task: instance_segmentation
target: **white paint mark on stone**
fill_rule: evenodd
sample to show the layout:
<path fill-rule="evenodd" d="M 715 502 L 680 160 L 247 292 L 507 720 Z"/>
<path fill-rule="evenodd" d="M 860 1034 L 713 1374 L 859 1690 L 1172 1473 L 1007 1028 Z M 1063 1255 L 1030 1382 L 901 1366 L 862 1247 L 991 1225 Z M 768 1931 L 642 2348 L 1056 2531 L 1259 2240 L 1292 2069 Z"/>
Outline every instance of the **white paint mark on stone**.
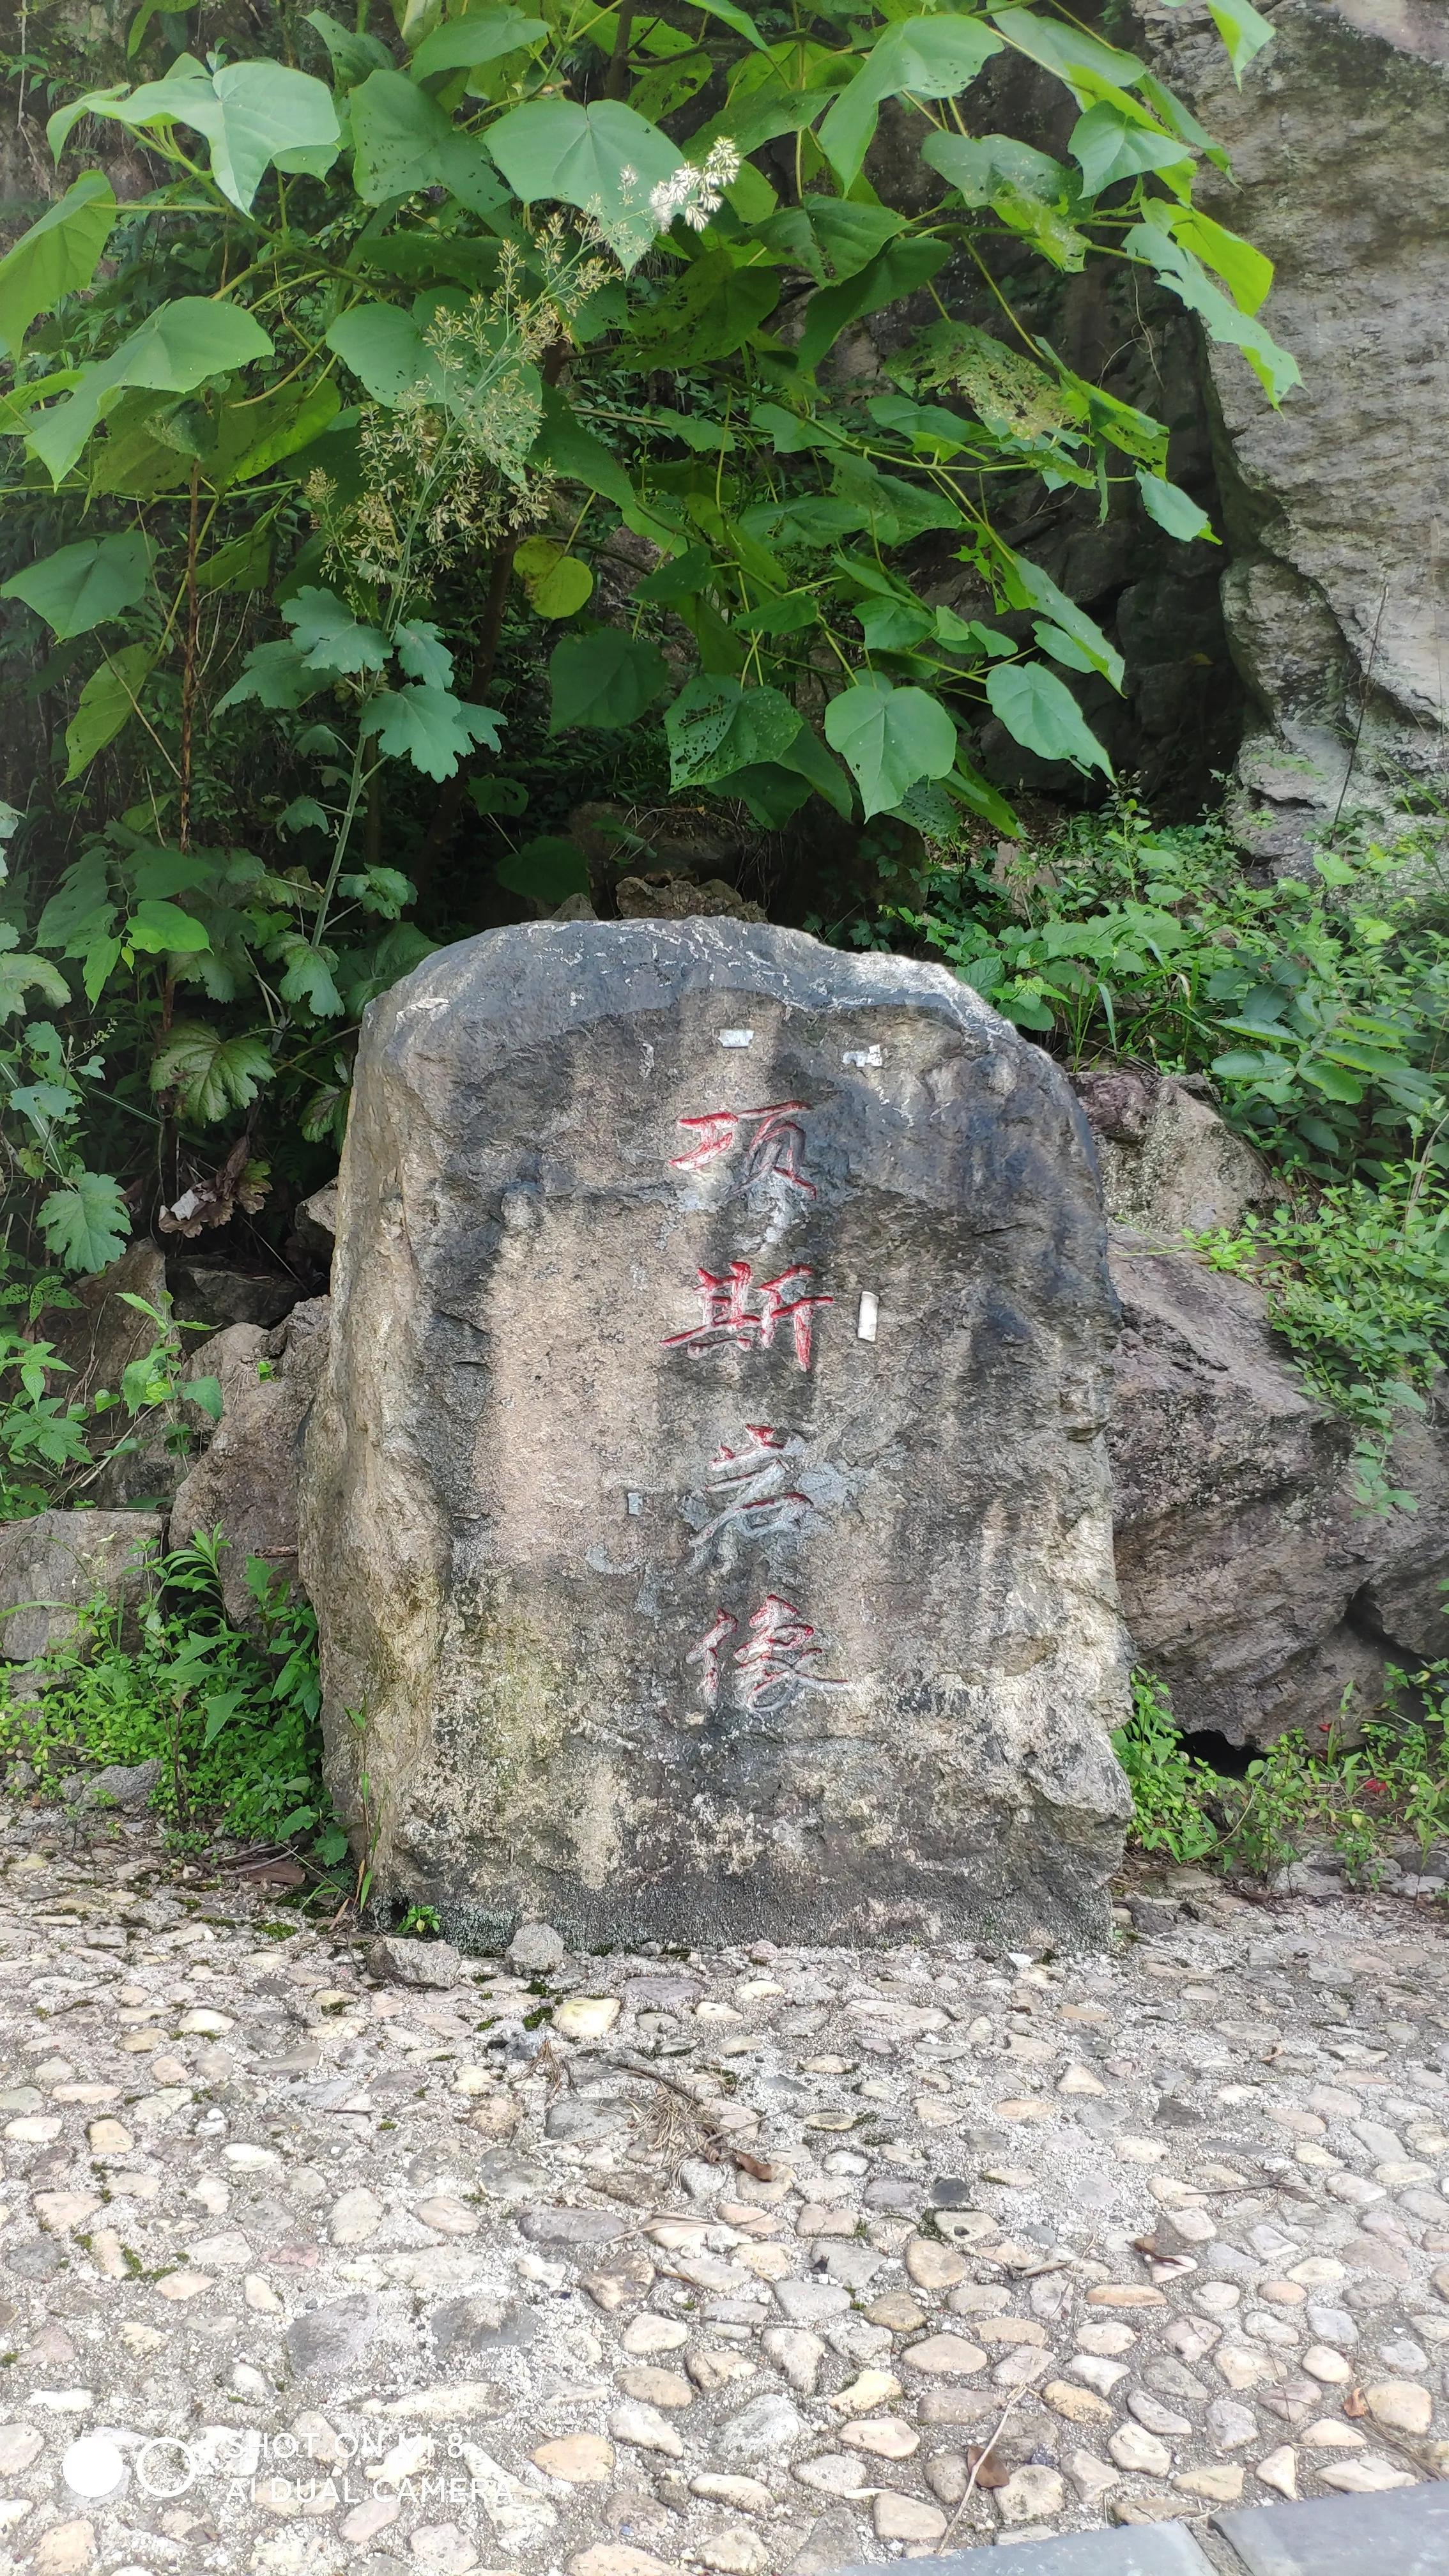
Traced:
<path fill-rule="evenodd" d="M 884 1061 L 883 1050 L 878 1043 L 862 1049 L 843 1051 L 842 1062 L 845 1066 L 865 1069 L 882 1067 Z"/>
<path fill-rule="evenodd" d="M 747 1049 L 753 1042 L 754 1032 L 752 1028 L 744 1029 L 727 1029 L 720 1032 L 719 1041 L 722 1047 L 730 1049 Z"/>
<path fill-rule="evenodd" d="M 860 1295 L 857 1325 L 857 1339 L 873 1343 L 877 1340 L 879 1309 L 877 1293 L 864 1289 Z"/>
<path fill-rule="evenodd" d="M 643 1494 L 636 1491 L 629 1491 L 627 1495 L 627 1509 L 630 1516 L 641 1516 L 643 1509 Z"/>

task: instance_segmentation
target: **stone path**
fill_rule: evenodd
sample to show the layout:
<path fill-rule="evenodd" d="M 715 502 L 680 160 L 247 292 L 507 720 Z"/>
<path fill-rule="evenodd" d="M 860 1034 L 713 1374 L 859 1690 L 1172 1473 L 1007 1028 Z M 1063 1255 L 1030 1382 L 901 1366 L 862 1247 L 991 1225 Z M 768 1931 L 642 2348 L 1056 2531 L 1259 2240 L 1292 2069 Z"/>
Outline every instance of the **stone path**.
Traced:
<path fill-rule="evenodd" d="M 0 2574 L 237 2569 L 260 2576 L 462 2576 L 474 2567 L 591 2576 L 813 2576 L 858 2561 L 1174 2516 L 1301 2495 L 1374 2493 L 1449 2472 L 1449 1930 L 1437 1909 L 1381 1899 L 1246 1904 L 1182 1872 L 1145 1936 L 1109 1960 L 1030 1960 L 952 1946 L 871 1954 L 750 1949 L 674 1958 L 610 1956 L 500 1965 L 413 1943 L 376 1950 L 304 1929 L 224 1880 L 176 1882 L 142 1825 L 70 1851 L 36 1811 L 0 1806 Z"/>

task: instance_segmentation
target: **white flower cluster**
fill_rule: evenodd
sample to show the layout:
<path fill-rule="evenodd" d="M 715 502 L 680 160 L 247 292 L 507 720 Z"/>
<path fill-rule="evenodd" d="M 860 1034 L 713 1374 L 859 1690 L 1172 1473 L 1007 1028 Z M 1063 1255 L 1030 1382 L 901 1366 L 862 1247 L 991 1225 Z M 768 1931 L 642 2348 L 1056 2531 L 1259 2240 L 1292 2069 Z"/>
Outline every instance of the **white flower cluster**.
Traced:
<path fill-rule="evenodd" d="M 704 163 L 696 167 L 683 164 L 651 191 L 649 208 L 659 230 L 666 231 L 680 215 L 691 228 L 701 232 L 721 205 L 723 189 L 737 176 L 742 162 L 738 148 L 727 138 L 719 138 L 712 144 Z"/>

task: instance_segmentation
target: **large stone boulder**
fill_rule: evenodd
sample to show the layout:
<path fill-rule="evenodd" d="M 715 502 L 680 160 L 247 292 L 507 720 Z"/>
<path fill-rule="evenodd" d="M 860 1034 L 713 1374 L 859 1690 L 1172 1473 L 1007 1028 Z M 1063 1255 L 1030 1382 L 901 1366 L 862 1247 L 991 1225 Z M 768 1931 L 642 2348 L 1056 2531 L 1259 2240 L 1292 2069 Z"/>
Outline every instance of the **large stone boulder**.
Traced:
<path fill-rule="evenodd" d="M 1439 0 L 1263 0 L 1275 37 L 1238 86 L 1204 1 L 1131 0 L 1137 32 L 1161 73 L 1230 153 L 1231 175 L 1200 166 L 1198 201 L 1273 258 L 1277 275 L 1264 320 L 1298 359 L 1304 381 L 1273 411 L 1237 350 L 1207 351 L 1230 560 L 1223 593 L 1229 640 L 1252 702 L 1236 819 L 1262 855 L 1301 865 L 1312 833 L 1359 810 L 1390 824 L 1402 779 L 1441 776 L 1446 726 L 1444 659 L 1449 549 L 1444 540 L 1444 370 L 1449 348 L 1449 13 Z"/>
<path fill-rule="evenodd" d="M 1395 1482 L 1414 1494 L 1419 1509 L 1374 1516 L 1356 1504 L 1349 1467 L 1353 1431 L 1346 1418 L 1306 1394 L 1287 1347 L 1270 1329 L 1265 1295 L 1248 1279 L 1212 1272 L 1184 1251 L 1164 1252 L 1125 1232 L 1114 1236 L 1112 1267 L 1123 1305 L 1109 1436 L 1115 1483 L 1115 1551 L 1122 1601 L 1137 1661 L 1168 1683 L 1181 1727 L 1219 1733 L 1232 1743 L 1265 1745 L 1292 1726 L 1317 1731 L 1346 1711 L 1350 1730 L 1382 1702 L 1386 1662 L 1410 1669 L 1449 1650 L 1442 1586 L 1449 1577 L 1449 1442 L 1432 1421 L 1402 1432 L 1395 1446 Z"/>
<path fill-rule="evenodd" d="M 220 1528 L 226 1549 L 221 1561 L 223 1597 L 229 1618 L 240 1627 L 260 1626 L 259 1606 L 247 1578 L 248 1561 L 256 1557 L 295 1585 L 298 1574 L 298 1493 L 304 1430 L 325 1362 L 330 1300 L 321 1298 L 302 1302 L 271 1332 L 249 1323 L 234 1324 L 206 1343 L 194 1364 L 192 1374 L 215 1373 L 222 1389 L 222 1417 L 203 1455 L 192 1466 L 174 1500 L 169 1525 L 170 1545 L 177 1547 L 198 1533 Z"/>
<path fill-rule="evenodd" d="M 94 1601 L 121 1610 L 123 1635 L 130 1628 L 138 1605 L 155 1584 L 154 1562 L 165 1526 L 158 1515 L 142 1511 L 53 1510 L 0 1526 L 0 1658 L 19 1664 L 30 1664 L 76 1636 L 84 1613 Z"/>
<path fill-rule="evenodd" d="M 1123 1644 L 1112 1575 L 1103 1418 L 1114 1309 L 1092 1153 L 1081 1115 L 1057 1069 L 941 967 L 830 951 L 800 933 L 736 922 L 526 924 L 432 956 L 366 1014 L 341 1178 L 331 1357 L 308 1433 L 301 1564 L 321 1624 L 330 1776 L 382 1896 L 433 1903 L 455 1940 L 500 1945 L 521 1916 L 549 1919 L 574 1939 L 895 1938 L 932 1926 L 1071 1941 L 1098 1936 L 1127 1804 L 1107 1732 L 1123 1713 Z"/>

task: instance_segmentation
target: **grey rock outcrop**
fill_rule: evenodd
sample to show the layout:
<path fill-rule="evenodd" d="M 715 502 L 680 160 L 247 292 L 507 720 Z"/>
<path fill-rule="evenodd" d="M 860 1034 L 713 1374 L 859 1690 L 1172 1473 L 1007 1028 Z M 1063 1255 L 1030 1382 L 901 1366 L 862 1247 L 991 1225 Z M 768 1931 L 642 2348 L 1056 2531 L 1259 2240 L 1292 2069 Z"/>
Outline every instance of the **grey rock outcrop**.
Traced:
<path fill-rule="evenodd" d="M 223 1596 L 229 1617 L 241 1627 L 256 1627 L 259 1611 L 245 1574 L 249 1558 L 259 1558 L 295 1584 L 298 1570 L 298 1490 L 304 1429 L 324 1365 L 330 1301 L 322 1297 L 301 1303 L 271 1332 L 249 1323 L 234 1324 L 208 1342 L 193 1364 L 193 1374 L 214 1373 L 222 1388 L 223 1415 L 205 1453 L 192 1466 L 176 1496 L 169 1523 L 170 1545 L 179 1547 L 199 1531 L 220 1528 L 227 1548 L 222 1561 Z"/>
<path fill-rule="evenodd" d="M 1072 1079 L 1097 1143 L 1106 1213 L 1114 1224 L 1153 1236 L 1174 1239 L 1219 1229 L 1236 1230 L 1250 1212 L 1264 1213 L 1286 1198 L 1281 1185 L 1251 1145 L 1234 1133 L 1201 1094 L 1201 1085 L 1124 1067 L 1079 1072 Z"/>
<path fill-rule="evenodd" d="M 124 1630 L 135 1608 L 153 1586 L 152 1560 L 160 1548 L 164 1525 L 159 1515 L 137 1511 L 57 1510 L 0 1526 L 0 1658 L 25 1665 L 75 1637 L 82 1614 L 95 1599 L 121 1607 Z"/>
<path fill-rule="evenodd" d="M 330 1771 L 361 1833 L 354 1709 L 365 1708 L 375 1889 L 434 1904 L 453 1939 L 499 1947 L 521 1916 L 544 1916 L 572 1940 L 763 1933 L 897 1939 L 929 1922 L 1096 1938 L 1127 1803 L 1108 1741 L 1123 1685 L 1101 1432 L 1114 1311 L 1086 1128 L 1059 1073 L 945 970 L 897 958 L 843 956 L 789 930 L 697 922 L 523 925 L 434 955 L 367 1013 L 341 1179 L 332 1354 L 308 1433 L 301 1563 L 321 1623 Z"/>
<path fill-rule="evenodd" d="M 1403 780 L 1444 779 L 1449 578 L 1443 425 L 1449 355 L 1449 14 L 1434 0 L 1264 0 L 1276 35 L 1238 87 L 1205 5 L 1133 0 L 1137 30 L 1157 68 L 1230 153 L 1232 179 L 1202 167 L 1197 194 L 1205 209 L 1270 255 L 1277 273 L 1265 320 L 1298 360 L 1304 381 L 1274 413 L 1236 351 L 1209 349 L 1210 388 L 1219 416 L 1218 466 L 1232 560 L 1223 585 L 1229 640 L 1256 711 L 1240 757 L 1239 827 L 1261 855 L 1295 865 L 1338 807 L 1384 823 Z"/>
<path fill-rule="evenodd" d="M 1381 1703 L 1386 1661 L 1410 1668 L 1449 1649 L 1441 1589 L 1449 1573 L 1449 1439 L 1430 1422 L 1402 1433 L 1395 1447 L 1395 1479 L 1416 1495 L 1418 1512 L 1373 1516 L 1356 1507 L 1348 1467 L 1353 1434 L 1347 1421 L 1306 1394 L 1285 1345 L 1269 1329 L 1265 1296 L 1247 1279 L 1211 1272 L 1187 1254 L 1155 1252 L 1139 1238 L 1118 1235 L 1111 1264 L 1123 1307 L 1109 1436 L 1115 1483 L 1115 1551 L 1122 1601 L 1137 1660 L 1170 1686 L 1175 1716 L 1184 1730 L 1215 1730 L 1234 1743 L 1265 1744 L 1292 1726 L 1313 1730 L 1334 1721 L 1351 1686 L 1350 1724 Z"/>

